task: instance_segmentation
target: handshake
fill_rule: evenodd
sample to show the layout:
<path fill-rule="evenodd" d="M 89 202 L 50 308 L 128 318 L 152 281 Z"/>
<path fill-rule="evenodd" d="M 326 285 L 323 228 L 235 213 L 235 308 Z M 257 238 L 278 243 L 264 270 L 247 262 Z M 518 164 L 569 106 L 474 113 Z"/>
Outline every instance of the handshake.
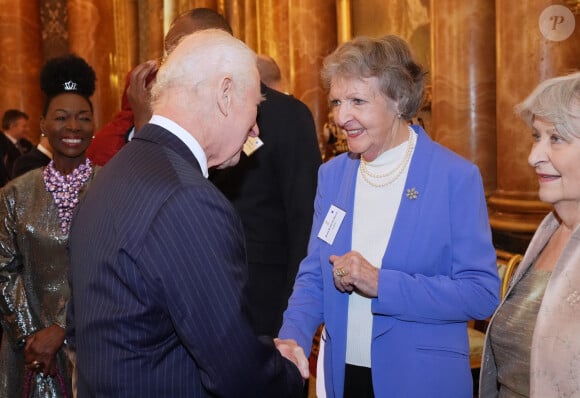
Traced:
<path fill-rule="evenodd" d="M 295 340 L 291 339 L 283 339 L 275 338 L 274 341 L 276 348 L 278 349 L 282 356 L 294 363 L 297 367 L 303 379 L 308 379 L 309 375 L 309 362 L 305 355 L 303 349 L 297 344 Z"/>

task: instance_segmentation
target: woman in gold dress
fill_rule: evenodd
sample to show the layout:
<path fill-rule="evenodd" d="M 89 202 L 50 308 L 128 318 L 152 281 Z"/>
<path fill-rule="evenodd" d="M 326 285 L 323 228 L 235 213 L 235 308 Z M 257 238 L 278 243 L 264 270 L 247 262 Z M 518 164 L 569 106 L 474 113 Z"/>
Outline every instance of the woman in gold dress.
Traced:
<path fill-rule="evenodd" d="M 492 319 L 488 329 L 480 377 L 480 398 L 498 398 L 527 397 L 543 398 L 580 396 L 580 155 L 580 71 L 565 76 L 548 79 L 542 83 L 516 108 L 517 113 L 531 126 L 532 147 L 527 160 L 539 179 L 539 199 L 554 206 L 552 211 L 547 215 L 537 229 L 510 283 L 510 288 Z"/>
<path fill-rule="evenodd" d="M 0 396 L 13 398 L 25 396 L 44 397 L 71 397 L 71 371 L 65 350 L 65 327 L 66 307 L 70 294 L 67 281 L 68 259 L 66 248 L 70 223 L 74 209 L 93 178 L 95 170 L 84 153 L 92 140 L 94 128 L 92 103 L 89 98 L 95 90 L 95 71 L 80 57 L 68 55 L 48 61 L 41 72 L 41 88 L 47 97 L 40 124 L 42 133 L 47 136 L 53 150 L 53 159 L 46 167 L 33 170 L 12 181 L 0 191 L 0 310 L 2 325 L 5 333 L 0 347 Z"/>

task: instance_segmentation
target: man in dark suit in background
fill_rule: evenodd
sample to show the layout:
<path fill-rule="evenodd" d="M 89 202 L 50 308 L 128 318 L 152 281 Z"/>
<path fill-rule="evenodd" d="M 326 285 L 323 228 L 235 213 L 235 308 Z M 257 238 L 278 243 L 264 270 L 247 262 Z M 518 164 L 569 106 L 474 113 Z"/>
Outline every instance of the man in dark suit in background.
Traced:
<path fill-rule="evenodd" d="M 246 147 L 238 166 L 213 172 L 210 178 L 232 203 L 242 218 L 247 245 L 248 264 L 250 273 L 248 293 L 250 314 L 257 334 L 277 336 L 300 262 L 305 257 L 312 223 L 314 197 L 317 183 L 317 170 L 321 163 L 321 156 L 318 148 L 315 127 L 311 113 L 305 104 L 293 97 L 274 90 L 262 84 L 260 88 L 266 100 L 259 105 L 258 124 L 261 133 L 258 139 L 264 144 L 253 152 Z"/>
<path fill-rule="evenodd" d="M 29 131 L 29 118 L 27 114 L 17 109 L 10 109 L 5 112 L 2 119 L 2 132 L 0 136 L 0 187 L 4 186 L 7 182 L 13 178 L 12 171 L 14 162 L 18 157 L 27 152 L 33 147 L 32 143 L 26 139 Z"/>
<path fill-rule="evenodd" d="M 258 340 L 247 318 L 243 291 L 247 280 L 243 232 L 239 218 L 226 198 L 206 179 L 208 168 L 233 166 L 238 162 L 243 144 L 248 136 L 257 136 L 256 113 L 261 97 L 255 53 L 240 41 L 220 30 L 205 30 L 186 37 L 167 58 L 160 70 L 152 90 L 153 116 L 148 124 L 103 168 L 78 208 L 69 237 L 71 265 L 71 299 L 69 303 L 69 341 L 77 356 L 79 397 L 102 396 L 131 397 L 292 397 L 301 395 L 303 380 L 296 366 L 281 356 L 270 340 Z M 287 344 L 278 348 L 289 358 L 299 365 L 304 378 L 308 377 L 308 362 L 297 345 Z"/>
<path fill-rule="evenodd" d="M 43 134 L 41 136 L 39 144 L 26 153 L 17 158 L 14 162 L 12 171 L 13 179 L 31 170 L 48 165 L 48 164 L 52 158 L 52 150 L 47 137 Z"/>

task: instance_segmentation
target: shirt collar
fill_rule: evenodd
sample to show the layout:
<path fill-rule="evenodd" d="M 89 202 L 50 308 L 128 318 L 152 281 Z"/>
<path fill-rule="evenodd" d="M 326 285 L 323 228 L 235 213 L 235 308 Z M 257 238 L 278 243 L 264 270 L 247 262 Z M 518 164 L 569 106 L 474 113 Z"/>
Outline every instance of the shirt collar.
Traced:
<path fill-rule="evenodd" d="M 205 178 L 208 178 L 208 169 L 206 156 L 202 148 L 196 139 L 185 129 L 173 121 L 161 115 L 153 115 L 149 123 L 157 125 L 166 129 L 182 141 L 190 150 L 198 162 Z"/>
<path fill-rule="evenodd" d="M 52 155 L 51 151 L 50 151 L 45 147 L 41 144 L 38 144 L 37 147 L 37 149 L 48 157 L 52 159 Z"/>
<path fill-rule="evenodd" d="M 15 145 L 17 144 L 18 140 L 13 137 L 9 134 L 5 132 L 4 131 L 4 135 Z"/>

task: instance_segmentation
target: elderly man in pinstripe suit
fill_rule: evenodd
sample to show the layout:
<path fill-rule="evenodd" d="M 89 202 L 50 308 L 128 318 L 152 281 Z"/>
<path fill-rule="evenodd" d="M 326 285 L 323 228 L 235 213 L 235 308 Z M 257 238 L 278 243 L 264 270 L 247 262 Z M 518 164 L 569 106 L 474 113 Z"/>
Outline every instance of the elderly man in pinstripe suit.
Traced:
<path fill-rule="evenodd" d="M 152 93 L 153 116 L 148 125 L 105 166 L 80 205 L 70 233 L 71 279 L 72 298 L 69 305 L 68 334 L 71 347 L 77 353 L 78 397 L 300 397 L 304 378 L 308 377 L 307 362 L 302 351 L 290 342 L 276 348 L 273 341 L 255 337 L 247 318 L 244 292 L 247 276 L 244 241 L 241 222 L 226 198 L 207 180 L 208 168 L 221 168 L 237 164 L 245 138 L 257 135 L 256 114 L 261 98 L 256 56 L 247 46 L 227 33 L 214 29 L 197 32 L 186 37 L 169 56 L 159 71 Z"/>

